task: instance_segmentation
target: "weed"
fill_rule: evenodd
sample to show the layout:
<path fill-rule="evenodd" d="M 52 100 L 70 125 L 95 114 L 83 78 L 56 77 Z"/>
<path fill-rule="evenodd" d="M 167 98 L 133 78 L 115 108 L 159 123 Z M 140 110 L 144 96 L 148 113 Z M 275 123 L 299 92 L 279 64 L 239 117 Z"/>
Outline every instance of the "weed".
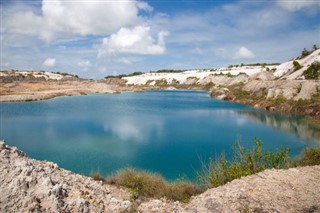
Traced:
<path fill-rule="evenodd" d="M 303 152 L 302 153 L 301 157 L 298 161 L 298 165 L 303 166 L 309 166 L 316 165 L 320 165 L 320 148 L 305 148 Z"/>
<path fill-rule="evenodd" d="M 172 200 L 177 200 L 183 202 L 188 202 L 191 196 L 198 194 L 203 191 L 190 182 L 184 181 L 179 181 L 171 183 L 165 181 L 163 177 L 158 174 L 142 171 L 137 170 L 130 168 L 122 170 L 118 171 L 115 175 L 107 179 L 107 183 L 128 188 L 131 193 L 133 199 L 136 199 L 140 197 L 145 197 L 158 198 L 165 197 Z"/>
<path fill-rule="evenodd" d="M 98 171 L 91 171 L 89 175 L 91 177 L 95 180 L 98 181 L 104 181 L 104 179 L 100 171 L 101 170 L 96 170 Z"/>
<path fill-rule="evenodd" d="M 246 150 L 239 142 L 233 146 L 233 159 L 232 164 L 228 162 L 224 154 L 221 155 L 215 160 L 210 159 L 208 165 L 202 162 L 202 170 L 198 174 L 198 180 L 201 186 L 203 186 L 206 188 L 210 188 L 220 186 L 235 179 L 245 176 L 257 173 L 266 169 L 271 168 L 275 168 L 279 169 L 288 167 L 290 160 L 288 154 L 290 149 L 286 148 L 279 150 L 275 152 L 263 152 L 262 147 L 262 142 L 256 138 L 254 148 L 251 150 Z"/>

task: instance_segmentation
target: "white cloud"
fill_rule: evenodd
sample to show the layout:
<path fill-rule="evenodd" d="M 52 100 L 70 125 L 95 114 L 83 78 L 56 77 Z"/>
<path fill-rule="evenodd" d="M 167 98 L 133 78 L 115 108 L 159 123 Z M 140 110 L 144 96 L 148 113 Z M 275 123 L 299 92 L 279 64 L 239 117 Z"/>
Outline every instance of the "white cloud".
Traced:
<path fill-rule="evenodd" d="M 255 54 L 250 50 L 245 47 L 240 47 L 238 51 L 235 53 L 234 58 L 237 59 L 250 59 L 255 58 Z"/>
<path fill-rule="evenodd" d="M 47 58 L 43 63 L 42 65 L 48 67 L 54 67 L 56 63 L 56 59 L 54 58 Z"/>
<path fill-rule="evenodd" d="M 91 62 L 88 60 L 83 60 L 85 61 L 80 61 L 78 64 L 79 67 L 88 67 L 92 66 Z"/>
<path fill-rule="evenodd" d="M 314 7 L 320 9 L 320 1 L 318 0 L 278 0 L 277 3 L 283 8 L 292 12 L 300 10 L 304 8 L 312 8 Z"/>
<path fill-rule="evenodd" d="M 138 16 L 139 10 L 152 11 L 152 7 L 145 2 L 133 0 L 123 1 L 83 1 L 43 0 L 42 3 L 41 14 L 37 14 L 33 10 L 25 11 L 18 8 L 18 11 L 14 11 L 4 17 L 4 27 L 10 32 L 28 35 L 34 35 L 46 41 L 50 41 L 60 34 L 94 35 L 102 35 L 114 33 L 122 27 L 132 27 L 142 22 L 142 18 Z"/>
<path fill-rule="evenodd" d="M 121 28 L 116 34 L 112 34 L 109 38 L 104 38 L 101 48 L 100 48 L 98 56 L 100 56 L 106 53 L 120 53 L 157 55 L 164 54 L 166 50 L 164 38 L 168 35 L 168 32 L 162 31 L 159 32 L 157 41 L 151 36 L 150 27 L 144 26 L 137 26 L 132 29 L 125 28 Z"/>

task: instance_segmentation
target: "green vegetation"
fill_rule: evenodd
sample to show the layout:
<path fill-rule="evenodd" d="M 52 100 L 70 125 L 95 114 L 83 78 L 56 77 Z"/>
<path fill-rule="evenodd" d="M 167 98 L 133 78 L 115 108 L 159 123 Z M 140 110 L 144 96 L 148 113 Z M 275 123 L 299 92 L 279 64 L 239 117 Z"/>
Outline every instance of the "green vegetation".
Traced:
<path fill-rule="evenodd" d="M 235 90 L 234 94 L 236 97 L 240 99 L 245 98 L 249 98 L 251 96 L 249 92 L 241 89 L 236 91 Z"/>
<path fill-rule="evenodd" d="M 295 71 L 296 71 L 302 68 L 302 67 L 299 62 L 295 60 L 294 62 L 293 60 L 294 70 Z"/>
<path fill-rule="evenodd" d="M 320 165 L 320 149 L 319 147 L 317 148 L 305 148 L 301 156 L 299 162 L 298 160 L 298 165 L 303 166 L 309 166 L 316 165 Z"/>
<path fill-rule="evenodd" d="M 166 69 L 161 69 L 163 70 L 154 71 L 150 71 L 150 73 L 180 73 L 186 71 L 184 70 L 180 70 Z"/>
<path fill-rule="evenodd" d="M 289 156 L 289 148 L 285 148 L 271 152 L 263 150 L 261 140 L 255 139 L 254 147 L 247 149 L 239 143 L 233 144 L 233 151 L 232 160 L 228 161 L 223 153 L 214 160 L 210 159 L 208 163 L 202 162 L 202 167 L 201 171 L 197 173 L 198 186 L 188 181 L 180 180 L 173 182 L 167 182 L 161 175 L 140 170 L 129 168 L 118 171 L 114 175 L 107 178 L 103 178 L 100 172 L 91 172 L 90 176 L 96 180 L 121 187 L 126 187 L 130 192 L 133 200 L 140 198 L 148 197 L 149 198 L 160 198 L 165 197 L 171 200 L 185 202 L 189 202 L 191 197 L 200 193 L 206 189 L 223 185 L 235 179 L 245 176 L 251 175 L 262 171 L 266 169 L 276 168 L 277 169 L 284 169 L 296 166 L 303 166 L 320 165 L 320 147 L 316 148 L 305 148 L 299 159 L 294 161 Z"/>
<path fill-rule="evenodd" d="M 114 78 L 118 78 L 129 77 L 143 74 L 145 73 L 141 72 L 132 72 L 134 73 L 126 74 L 114 75 L 106 76 L 105 79 Z"/>
<path fill-rule="evenodd" d="M 71 74 L 64 72 L 53 72 L 51 73 L 58 74 L 59 74 L 63 76 L 72 76 L 76 78 L 79 78 L 78 75 Z M 44 71 L 39 71 L 42 72 L 46 72 Z"/>
<path fill-rule="evenodd" d="M 208 90 L 208 91 L 213 87 L 216 85 L 212 82 L 210 82 L 204 85 L 204 90 Z"/>
<path fill-rule="evenodd" d="M 320 62 L 318 61 L 316 61 L 312 63 L 308 69 L 304 71 L 304 75 L 306 79 L 312 79 L 319 80 L 320 78 Z"/>
<path fill-rule="evenodd" d="M 238 67 L 245 66 L 263 66 L 263 67 L 267 66 L 271 66 L 280 65 L 280 63 L 261 63 L 247 64 L 243 64 L 243 63 L 239 65 L 229 65 L 228 68 Z"/>
<path fill-rule="evenodd" d="M 308 51 L 305 47 L 302 51 L 301 54 L 298 58 L 299 59 L 301 59 L 309 55 L 315 51 L 319 49 L 317 45 L 315 43 L 312 47 L 312 50 Z"/>
<path fill-rule="evenodd" d="M 242 145 L 238 144 L 234 145 L 233 159 L 232 163 L 228 162 L 224 154 L 221 155 L 215 160 L 210 159 L 209 164 L 202 163 L 202 170 L 198 174 L 198 180 L 203 187 L 210 188 L 220 186 L 235 179 L 245 176 L 254 174 L 262 171 L 269 168 L 288 168 L 289 166 L 290 159 L 288 155 L 290 149 L 286 148 L 279 150 L 275 152 L 264 152 L 262 149 L 262 142 L 256 138 L 254 148 L 251 150 L 246 150 Z"/>
<path fill-rule="evenodd" d="M 141 171 L 129 168 L 130 169 L 119 170 L 114 176 L 107 178 L 106 183 L 113 184 L 119 186 L 123 186 L 129 189 L 132 195 L 132 199 L 136 199 L 140 197 L 145 197 L 158 198 L 165 197 L 172 200 L 176 200 L 184 202 L 188 202 L 192 195 L 197 195 L 203 191 L 190 182 L 180 180 L 176 182 L 170 183 L 164 180 L 164 178 L 158 174 L 156 174 L 144 171 Z"/>

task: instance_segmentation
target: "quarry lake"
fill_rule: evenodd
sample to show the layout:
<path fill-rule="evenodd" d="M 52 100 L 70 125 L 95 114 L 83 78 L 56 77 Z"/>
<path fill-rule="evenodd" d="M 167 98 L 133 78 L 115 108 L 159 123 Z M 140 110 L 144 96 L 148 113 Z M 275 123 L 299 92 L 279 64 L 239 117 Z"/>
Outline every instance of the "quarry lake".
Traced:
<path fill-rule="evenodd" d="M 223 152 L 230 158 L 233 144 L 239 139 L 244 146 L 252 146 L 256 137 L 262 140 L 264 149 L 271 150 L 287 147 L 291 149 L 290 156 L 297 156 L 305 146 L 320 146 L 320 129 L 316 126 L 306 122 L 302 118 L 259 110 L 248 106 L 211 99 L 206 91 L 147 91 L 143 93 L 102 94 L 94 94 L 86 96 L 61 97 L 45 101 L 14 103 L 0 103 L 1 112 L 0 139 L 4 139 L 9 145 L 18 147 L 34 159 L 53 161 L 61 167 L 78 173 L 87 175 L 92 171 L 99 170 L 103 175 L 108 175 L 122 168 L 129 167 L 138 168 L 160 173 L 165 177 L 170 180 L 182 177 L 194 178 L 195 172 L 200 169 L 200 159 L 207 159 Z"/>

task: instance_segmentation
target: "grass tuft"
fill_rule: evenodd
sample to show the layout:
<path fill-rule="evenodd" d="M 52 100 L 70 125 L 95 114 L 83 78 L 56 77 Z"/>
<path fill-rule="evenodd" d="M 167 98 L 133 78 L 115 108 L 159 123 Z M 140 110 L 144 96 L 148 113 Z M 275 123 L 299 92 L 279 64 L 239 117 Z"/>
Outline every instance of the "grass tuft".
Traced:
<path fill-rule="evenodd" d="M 164 196 L 166 188 L 166 183 L 164 179 L 160 175 L 144 171 L 140 171 L 130 168 L 118 171 L 115 175 L 107 179 L 107 183 L 110 183 L 119 186 L 123 186 L 129 189 L 131 193 L 133 198 L 135 199 L 141 196 L 145 197 L 160 198 Z"/>
<path fill-rule="evenodd" d="M 167 182 L 161 175 L 144 171 L 128 168 L 129 169 L 120 170 L 114 175 L 106 179 L 107 183 L 128 188 L 131 193 L 133 199 L 136 199 L 140 197 L 158 198 L 165 197 L 168 199 L 178 201 L 184 202 L 188 202 L 191 197 L 198 194 L 202 192 L 200 189 L 190 182 L 184 181 L 179 181 L 171 183 Z"/>
<path fill-rule="evenodd" d="M 205 188 L 211 188 L 220 186 L 225 184 L 235 179 L 245 176 L 251 175 L 262 171 L 269 168 L 274 168 L 278 169 L 283 168 L 288 168 L 290 164 L 290 159 L 288 155 L 290 149 L 286 148 L 279 150 L 275 152 L 264 152 L 262 149 L 262 142 L 256 138 L 254 148 L 250 150 L 246 150 L 239 142 L 233 146 L 233 159 L 232 163 L 228 162 L 224 154 L 221 155 L 215 160 L 210 159 L 208 164 L 202 162 L 202 170 L 197 174 L 200 185 Z"/>
<path fill-rule="evenodd" d="M 316 148 L 305 148 L 299 160 L 298 161 L 298 165 L 303 166 L 307 166 L 320 165 L 320 148 L 318 147 Z"/>
<path fill-rule="evenodd" d="M 104 179 L 100 171 L 98 170 L 96 171 L 91 171 L 89 175 L 90 177 L 97 181 L 104 181 Z"/>

